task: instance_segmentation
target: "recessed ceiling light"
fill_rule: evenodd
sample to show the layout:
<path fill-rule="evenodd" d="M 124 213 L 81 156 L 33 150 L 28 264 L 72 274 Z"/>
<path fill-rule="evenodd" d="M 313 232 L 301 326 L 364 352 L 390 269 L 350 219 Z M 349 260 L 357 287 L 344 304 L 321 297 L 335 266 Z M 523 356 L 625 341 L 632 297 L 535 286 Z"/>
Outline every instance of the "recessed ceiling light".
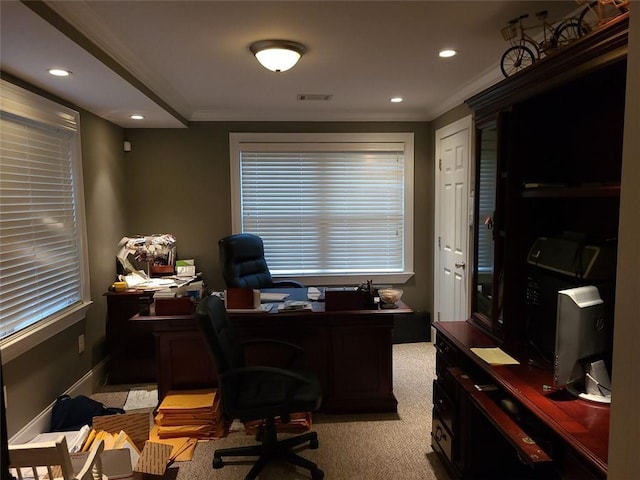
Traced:
<path fill-rule="evenodd" d="M 140 114 L 133 114 L 129 116 L 131 117 L 129 118 L 136 120 L 140 120 L 144 119 L 144 116 Z"/>
<path fill-rule="evenodd" d="M 67 70 L 56 68 L 52 68 L 47 71 L 52 75 L 60 77 L 65 77 L 70 76 L 71 72 Z"/>
<path fill-rule="evenodd" d="M 444 49 L 439 52 L 439 56 L 442 58 L 447 58 L 455 56 L 457 53 L 457 51 L 452 49 Z"/>
<path fill-rule="evenodd" d="M 403 98 L 401 97 L 394 97 L 390 99 L 390 102 L 395 103 L 399 103 L 403 101 Z"/>

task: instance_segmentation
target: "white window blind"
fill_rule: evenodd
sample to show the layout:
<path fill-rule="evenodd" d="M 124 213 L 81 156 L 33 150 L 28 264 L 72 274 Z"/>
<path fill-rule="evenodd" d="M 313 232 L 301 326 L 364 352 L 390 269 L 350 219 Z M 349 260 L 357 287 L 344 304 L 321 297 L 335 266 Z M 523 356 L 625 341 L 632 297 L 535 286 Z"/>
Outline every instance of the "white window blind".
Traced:
<path fill-rule="evenodd" d="M 86 259 L 83 255 L 83 223 L 78 220 L 78 160 L 77 124 L 72 120 L 75 113 L 49 101 L 33 99 L 34 95 L 3 81 L 2 107 L 0 114 L 0 265 L 0 339 L 10 336 L 45 319 L 49 319 L 83 302 L 83 282 L 86 278 Z M 62 113 L 46 112 L 48 107 Z M 35 108 L 44 107 L 40 112 Z"/>
<path fill-rule="evenodd" d="M 496 196 L 497 166 L 497 133 L 496 129 L 484 129 L 482 132 L 480 155 L 478 209 L 479 207 L 478 232 L 478 272 L 483 273 L 493 273 L 494 257 L 493 232 L 485 223 L 485 219 L 489 218 L 493 219 L 495 210 Z"/>
<path fill-rule="evenodd" d="M 260 235 L 264 239 L 266 259 L 273 274 L 283 276 L 351 276 L 361 274 L 365 279 L 372 276 L 407 272 L 407 243 L 408 225 L 406 204 L 407 194 L 407 166 L 404 142 L 322 143 L 264 144 L 240 145 L 239 157 L 240 230 Z"/>

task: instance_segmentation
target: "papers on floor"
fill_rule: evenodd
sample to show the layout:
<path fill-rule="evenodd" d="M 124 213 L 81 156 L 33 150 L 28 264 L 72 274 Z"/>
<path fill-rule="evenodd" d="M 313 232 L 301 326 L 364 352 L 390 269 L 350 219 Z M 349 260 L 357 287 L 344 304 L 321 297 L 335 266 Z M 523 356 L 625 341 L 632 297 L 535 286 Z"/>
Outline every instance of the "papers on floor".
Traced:
<path fill-rule="evenodd" d="M 486 362 L 492 365 L 515 365 L 519 364 L 519 362 L 499 348 L 495 347 L 496 348 L 471 348 L 470 350 Z"/>
<path fill-rule="evenodd" d="M 86 460 L 93 445 L 101 439 L 104 443 L 104 450 L 101 455 L 103 474 L 108 478 L 113 480 L 117 479 L 146 478 L 147 474 L 163 476 L 170 459 L 176 459 L 171 457 L 174 447 L 162 441 L 149 441 L 151 436 L 150 431 L 152 416 L 150 412 L 137 412 L 113 415 L 97 416 L 92 419 L 93 429 L 87 426 L 76 432 L 59 432 L 43 433 L 36 436 L 30 443 L 41 443 L 55 440 L 63 434 L 67 440 L 73 471 L 78 472 Z M 190 460 L 188 453 L 189 446 L 192 454 L 195 443 L 195 439 L 192 445 L 181 445 L 177 458 L 181 460 Z M 53 468 L 54 478 L 61 478 L 62 474 L 58 466 Z M 74 452 L 76 445 L 80 444 L 82 437 L 82 443 L 78 450 Z M 46 478 L 46 468 L 40 478 Z M 34 477 L 23 476 L 25 479 Z"/>
<path fill-rule="evenodd" d="M 197 444 L 198 440 L 194 438 L 183 437 L 173 438 L 160 438 L 158 433 L 159 425 L 154 425 L 150 431 L 149 438 L 150 442 L 159 443 L 169 445 L 171 449 L 169 457 L 170 461 L 189 461 L 192 459 L 195 448 Z"/>
<path fill-rule="evenodd" d="M 220 438 L 224 433 L 224 427 L 220 397 L 217 389 L 203 389 L 205 390 L 169 391 L 158 408 L 158 413 L 155 418 L 155 423 L 158 427 L 157 434 L 160 439 L 175 438 L 194 438 L 199 439 Z"/>
<path fill-rule="evenodd" d="M 64 435 L 66 438 L 68 449 L 70 453 L 74 453 L 80 451 L 91 430 L 90 426 L 86 425 L 79 430 L 63 432 L 48 432 L 39 434 L 28 443 L 41 443 L 45 442 L 56 441 L 59 436 Z"/>
<path fill-rule="evenodd" d="M 128 450 L 130 459 L 130 465 L 136 465 L 141 455 L 141 451 L 135 444 L 129 435 L 123 430 L 121 430 L 117 433 L 111 433 L 104 430 L 100 430 L 92 429 L 82 449 L 82 452 L 89 452 L 93 444 L 102 440 L 104 441 L 104 450 L 113 450 L 124 449 Z"/>
<path fill-rule="evenodd" d="M 294 413 L 290 414 L 290 421 L 287 423 L 282 423 L 280 417 L 276 417 L 275 420 L 276 428 L 277 432 L 290 433 L 300 433 L 310 429 L 312 421 L 310 412 L 302 412 L 298 413 Z M 257 433 L 257 429 L 265 422 L 262 420 L 258 420 L 254 421 L 250 421 L 244 422 L 244 427 L 247 434 L 254 435 Z"/>
<path fill-rule="evenodd" d="M 128 393 L 127 399 L 123 408 L 126 411 L 147 408 L 155 408 L 158 403 L 158 393 L 157 389 L 149 390 L 143 388 L 139 389 L 132 388 Z"/>
<path fill-rule="evenodd" d="M 165 470 L 170 459 L 171 446 L 149 441 L 151 425 L 153 420 L 150 412 L 138 412 L 113 415 L 93 417 L 93 426 L 97 435 L 101 430 L 105 432 L 105 450 L 102 455 L 103 463 L 103 470 L 109 478 L 124 478 L 113 476 L 108 472 L 122 471 L 129 472 L 129 479 L 132 471 L 143 474 L 162 475 Z M 113 445 L 121 445 L 120 448 L 107 449 L 113 440 Z M 126 454 L 126 462 L 122 461 L 122 454 Z M 111 434 L 112 441 L 106 434 Z"/>

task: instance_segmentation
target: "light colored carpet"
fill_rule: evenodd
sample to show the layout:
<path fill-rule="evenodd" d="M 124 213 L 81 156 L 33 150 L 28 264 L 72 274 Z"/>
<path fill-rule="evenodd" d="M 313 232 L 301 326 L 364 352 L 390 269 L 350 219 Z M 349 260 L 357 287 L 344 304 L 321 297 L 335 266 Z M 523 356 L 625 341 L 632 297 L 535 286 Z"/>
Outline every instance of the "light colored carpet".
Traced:
<path fill-rule="evenodd" d="M 398 401 L 398 414 L 331 415 L 319 413 L 313 414 L 313 430 L 317 431 L 320 445 L 317 450 L 303 449 L 301 455 L 317 463 L 324 472 L 326 480 L 446 480 L 450 478 L 431 447 L 432 382 L 435 375 L 435 349 L 431 343 L 394 344 L 393 355 L 394 393 Z M 219 470 L 213 470 L 211 465 L 214 449 L 253 444 L 255 438 L 242 432 L 233 432 L 223 439 L 198 443 L 191 462 L 182 462 L 172 465 L 166 472 L 165 479 L 186 480 L 242 480 L 250 468 L 250 462 L 241 462 L 230 464 Z M 311 478 L 308 472 L 288 465 L 274 464 L 268 466 L 260 476 L 260 480 L 298 480 Z M 116 393 L 106 393 L 99 399 L 110 406 L 108 399 L 125 401 L 115 397 Z"/>

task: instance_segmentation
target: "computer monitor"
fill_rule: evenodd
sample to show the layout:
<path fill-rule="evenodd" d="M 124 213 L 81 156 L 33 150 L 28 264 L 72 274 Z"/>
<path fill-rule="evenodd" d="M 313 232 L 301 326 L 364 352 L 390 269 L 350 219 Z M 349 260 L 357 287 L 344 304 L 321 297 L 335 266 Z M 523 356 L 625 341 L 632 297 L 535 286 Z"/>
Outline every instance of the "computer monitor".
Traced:
<path fill-rule="evenodd" d="M 554 367 L 554 386 L 563 387 L 580 397 L 605 403 L 610 400 L 610 381 L 604 365 L 604 354 L 611 349 L 609 330 L 605 317 L 604 304 L 596 286 L 585 286 L 558 291 Z M 603 398 L 590 398 L 594 396 Z"/>

